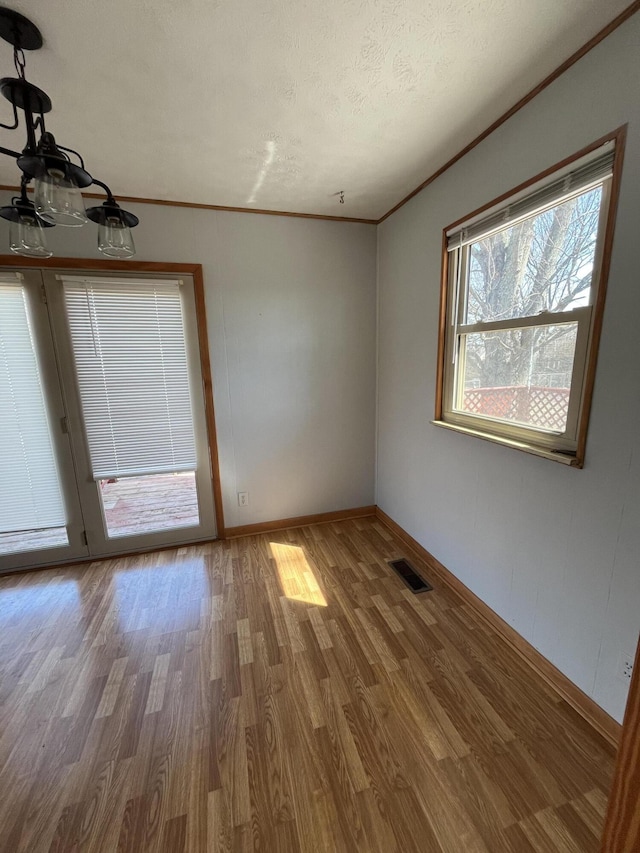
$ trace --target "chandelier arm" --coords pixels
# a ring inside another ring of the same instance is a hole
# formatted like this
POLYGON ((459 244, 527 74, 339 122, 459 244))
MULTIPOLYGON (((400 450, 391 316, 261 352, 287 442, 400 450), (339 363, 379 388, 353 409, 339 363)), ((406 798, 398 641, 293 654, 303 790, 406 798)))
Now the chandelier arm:
POLYGON ((63 151, 68 152, 75 155, 78 159, 80 161, 81 167, 84 171, 85 167, 84 161, 82 157, 78 152, 73 149, 69 148, 58 143, 57 147, 63 151))
POLYGON ((16 160, 22 156, 20 152, 17 152, 0 146, 0 154, 8 156, 16 160))
POLYGON ((12 103, 14 119, 14 123, 11 125, 7 125, 0 122, 0 127, 9 130, 13 130, 17 129, 19 125, 19 121, 17 109, 15 103, 12 103))
POLYGON ((107 195, 107 199, 110 204, 116 201, 109 187, 103 182, 97 179, 93 178, 93 184, 97 185, 103 189, 107 195))

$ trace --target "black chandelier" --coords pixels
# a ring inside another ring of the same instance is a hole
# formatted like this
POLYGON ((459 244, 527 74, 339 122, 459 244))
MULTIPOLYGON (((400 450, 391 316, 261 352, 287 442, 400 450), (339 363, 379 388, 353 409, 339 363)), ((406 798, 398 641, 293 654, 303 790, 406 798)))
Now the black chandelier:
POLYGON ((56 143, 53 134, 46 131, 44 115, 52 110, 51 100, 45 92, 25 79, 25 50, 36 50, 42 47, 43 39, 37 27, 25 17, 10 9, 0 7, 0 37, 14 47, 14 61, 18 78, 0 78, 0 93, 12 104, 14 121, 11 125, 0 124, 3 129, 12 130, 19 128, 19 110, 23 111, 27 140, 21 153, 0 146, 0 153, 15 159, 22 174, 20 195, 13 198, 10 205, 0 208, 0 217, 10 221, 10 247, 12 252, 22 256, 45 258, 53 254, 47 247, 44 229, 57 225, 75 227, 82 226, 89 220, 98 224, 98 250, 111 258, 128 258, 136 254, 131 231, 139 222, 136 216, 120 207, 106 184, 92 177, 85 169, 83 158, 74 150, 56 143), (105 191, 107 198, 102 205, 85 209, 81 190, 95 184, 105 191), (27 185, 34 180, 33 202, 27 196, 27 185), (70 154, 77 158, 77 162, 72 161, 70 154))

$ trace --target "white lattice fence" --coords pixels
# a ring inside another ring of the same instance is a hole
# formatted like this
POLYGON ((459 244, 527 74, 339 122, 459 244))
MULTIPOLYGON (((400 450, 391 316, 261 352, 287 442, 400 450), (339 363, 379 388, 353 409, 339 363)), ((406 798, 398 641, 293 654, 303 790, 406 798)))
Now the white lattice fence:
POLYGON ((480 414, 505 420, 519 422, 554 430, 565 430, 569 399, 569 389, 532 386, 506 386, 502 387, 468 389, 464 395, 464 411, 475 414, 480 414))

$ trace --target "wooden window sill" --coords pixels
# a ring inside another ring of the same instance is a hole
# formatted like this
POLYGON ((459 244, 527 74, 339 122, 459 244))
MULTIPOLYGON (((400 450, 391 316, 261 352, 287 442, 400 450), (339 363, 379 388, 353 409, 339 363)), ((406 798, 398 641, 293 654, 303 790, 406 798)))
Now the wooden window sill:
POLYGON ((439 420, 431 420, 433 425, 502 445, 575 468, 583 468, 583 460, 570 453, 552 450, 522 441, 505 437, 439 420))

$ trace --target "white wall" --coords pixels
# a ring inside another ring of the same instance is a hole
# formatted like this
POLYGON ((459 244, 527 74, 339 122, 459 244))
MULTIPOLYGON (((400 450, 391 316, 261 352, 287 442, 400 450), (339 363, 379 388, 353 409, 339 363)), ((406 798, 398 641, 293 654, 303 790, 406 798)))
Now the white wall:
MULTIPOLYGON (((127 205, 142 221, 134 233, 138 260, 203 263, 225 521, 230 526, 368 505, 374 503, 375 341, 375 226, 371 225, 149 205, 127 205), (249 491, 249 507, 238 508, 236 491, 249 491)), ((90 224, 81 229, 52 229, 46 234, 56 256, 100 257, 96 245, 97 228, 90 224)), ((0 252, 8 252, 8 223, 0 219, 0 252)))
POLYGON ((609 713, 621 721, 628 685, 615 675, 621 651, 634 652, 640 626, 640 260, 638 253, 640 228, 640 15, 636 15, 443 175, 378 228, 379 332, 377 502, 382 508, 609 713), (578 470, 430 425, 434 409, 442 228, 628 121, 629 131, 607 302, 584 471, 578 470))

